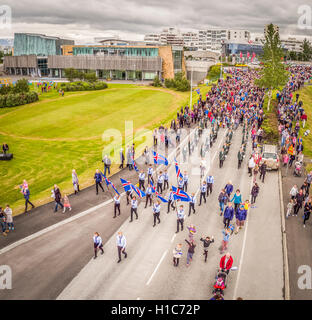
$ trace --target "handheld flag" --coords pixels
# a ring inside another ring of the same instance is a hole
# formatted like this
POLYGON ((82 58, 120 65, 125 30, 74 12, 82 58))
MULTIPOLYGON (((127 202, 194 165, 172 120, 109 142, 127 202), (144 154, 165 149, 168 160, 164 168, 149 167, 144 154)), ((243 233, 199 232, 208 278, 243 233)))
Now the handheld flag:
POLYGON ((175 158, 175 166, 177 178, 183 178, 183 174, 182 174, 177 162, 175 158))
POLYGON ((156 190, 156 189, 153 184, 151 180, 150 183, 152 187, 152 192, 155 193, 158 198, 163 202, 168 203, 168 200, 167 200, 161 196, 160 195, 156 190))
POLYGON ((132 158, 132 163, 134 168, 136 172, 139 172, 139 170, 135 162, 134 158, 132 158))
POLYGON ((111 186, 118 195, 120 195, 120 194, 117 189, 113 183, 114 182, 112 182, 102 174, 105 180, 107 186, 111 185, 111 186))
POLYGON ((122 186, 126 192, 129 191, 131 191, 132 187, 131 189, 131 183, 128 181, 121 178, 120 178, 122 185, 122 186))
POLYGON ((180 189, 176 188, 177 187, 172 186, 172 190, 174 195, 174 199, 176 200, 180 200, 184 202, 189 202, 191 201, 191 197, 185 192, 180 189))
POLYGON ((200 88, 196 89, 197 94, 200 95, 200 89, 198 89, 200 88))
POLYGON ((145 192, 144 192, 137 187, 135 185, 131 184, 132 191, 133 189, 141 199, 142 198, 146 196, 145 192))
POLYGON ((168 160, 163 156, 159 154, 154 151, 152 151, 153 153, 154 160, 154 164, 164 164, 164 165, 168 166, 168 160))

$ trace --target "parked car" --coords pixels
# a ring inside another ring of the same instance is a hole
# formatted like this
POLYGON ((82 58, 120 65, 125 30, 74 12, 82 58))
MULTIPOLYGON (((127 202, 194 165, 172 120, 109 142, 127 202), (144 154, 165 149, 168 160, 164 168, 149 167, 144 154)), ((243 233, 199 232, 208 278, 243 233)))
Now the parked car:
POLYGON ((277 152, 277 147, 274 145, 263 145, 262 149, 262 153, 261 157, 262 157, 260 164, 261 163, 262 165, 263 161, 266 161, 268 171, 269 170, 278 170, 280 165, 279 156, 277 152))

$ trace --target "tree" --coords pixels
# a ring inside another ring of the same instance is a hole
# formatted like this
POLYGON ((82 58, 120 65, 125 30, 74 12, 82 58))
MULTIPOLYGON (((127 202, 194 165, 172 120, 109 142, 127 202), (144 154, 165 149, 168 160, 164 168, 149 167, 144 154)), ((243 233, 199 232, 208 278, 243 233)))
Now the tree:
POLYGON ((154 80, 153 81, 152 86, 157 87, 162 87, 162 84, 158 76, 155 76, 154 80))
POLYGON ((73 68, 67 68, 63 71, 65 72, 65 77, 69 80, 67 81, 73 82, 74 80, 77 76, 77 71, 73 68))
POLYGON ((283 62, 284 53, 281 44, 279 33, 274 27, 271 23, 267 28, 265 35, 265 39, 263 42, 263 54, 260 59, 262 63, 263 67, 260 72, 260 79, 258 79, 254 82, 260 87, 268 89, 268 101, 267 110, 269 110, 271 101, 272 95, 273 90, 286 85, 288 78, 288 73, 285 66, 283 62))
POLYGON ((302 51, 302 55, 303 61, 310 61, 312 56, 312 50, 310 42, 306 39, 305 38, 301 46, 302 51))
POLYGON ((98 79, 95 72, 87 72, 89 73, 85 73, 84 76, 84 80, 91 83, 94 82, 96 82, 98 79))
POLYGON ((288 59, 294 61, 296 61, 298 59, 297 56, 297 52, 293 51, 289 51, 288 54, 288 59))
POLYGON ((29 92, 29 89, 28 80, 24 79, 21 79, 17 81, 14 87, 14 93, 22 93, 29 92))

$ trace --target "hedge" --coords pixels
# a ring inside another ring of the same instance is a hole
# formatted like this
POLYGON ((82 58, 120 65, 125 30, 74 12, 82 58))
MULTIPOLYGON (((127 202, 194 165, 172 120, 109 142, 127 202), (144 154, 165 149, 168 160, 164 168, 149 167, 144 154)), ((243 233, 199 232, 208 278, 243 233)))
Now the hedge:
POLYGON ((63 83, 62 82, 61 87, 65 92, 78 91, 84 91, 101 90, 105 89, 108 87, 106 83, 104 82, 99 82, 91 83, 79 81, 77 82, 67 83, 63 83))
POLYGON ((24 93, 19 93, 13 94, 13 93, 5 95, 0 95, 0 108, 11 107, 19 106, 22 105, 38 101, 39 99, 38 94, 35 92, 22 92, 24 93))

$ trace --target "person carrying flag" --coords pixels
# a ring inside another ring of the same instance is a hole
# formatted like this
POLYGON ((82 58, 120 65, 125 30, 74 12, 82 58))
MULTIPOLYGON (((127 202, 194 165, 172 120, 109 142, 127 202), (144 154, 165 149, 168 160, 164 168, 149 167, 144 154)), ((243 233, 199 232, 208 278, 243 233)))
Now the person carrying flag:
POLYGON ((156 218, 158 221, 158 225, 161 221, 160 220, 160 201, 158 200, 156 200, 153 205, 153 212, 154 222, 153 227, 157 226, 156 225, 156 218))
POLYGON ((147 206, 149 200, 150 202, 150 207, 152 204, 152 199, 153 189, 151 184, 149 184, 146 190, 146 200, 145 209, 147 206))
POLYGON ((104 191, 102 184, 102 176, 99 170, 97 168, 95 175, 94 174, 94 178, 96 185, 96 195, 98 195, 98 188, 99 186, 102 190, 103 193, 104 191))
POLYGON ((179 177, 178 184, 178 188, 183 191, 184 187, 184 179, 182 176, 180 179, 179 177))
POLYGON ((192 215, 191 214, 191 210, 193 210, 193 214, 195 214, 196 210, 195 212, 195 204, 196 200, 195 193, 192 193, 190 202, 189 203, 189 212, 188 216, 192 215))
POLYGON ((120 215, 120 195, 116 193, 114 197, 114 217, 112 218, 116 218, 116 217, 117 209, 119 213, 117 214, 120 215))
POLYGON ((177 229, 176 233, 180 232, 179 231, 179 227, 181 224, 181 231, 183 231, 184 218, 185 216, 183 205, 180 205, 179 209, 177 211, 177 229))
POLYGON ((160 194, 162 194, 163 188, 163 182, 164 178, 161 170, 160 172, 157 179, 157 191, 158 193, 160 189, 160 194))
POLYGON ((135 196, 133 196, 131 202, 131 218, 130 222, 134 221, 133 220, 133 213, 135 213, 136 217, 137 220, 138 218, 137 208, 138 206, 138 201, 137 201, 135 196))
POLYGON ((150 184, 151 180, 154 184, 153 174, 154 170, 153 169, 152 164, 149 164, 148 171, 147 170, 148 176, 148 184, 150 184))
POLYGON ((164 179, 164 183, 163 188, 164 190, 168 188, 169 190, 169 176, 167 170, 165 170, 163 175, 164 179))
POLYGON ((139 187, 141 190, 142 188, 144 192, 145 190, 144 182, 145 180, 145 174, 143 170, 141 170, 141 172, 139 174, 139 187))
POLYGON ((183 182, 184 182, 183 187, 183 191, 187 192, 188 181, 189 179, 187 171, 184 171, 183 182))
POLYGON ((202 197, 204 200, 206 204, 206 196, 207 188, 206 181, 204 181, 202 185, 200 187, 201 192, 200 197, 200 201, 199 206, 201 206, 202 201, 202 197))
POLYGON ((174 194, 172 188, 170 188, 170 193, 168 199, 168 208, 167 213, 171 212, 170 211, 170 208, 171 206, 174 211, 176 209, 173 203, 174 203, 174 194))

